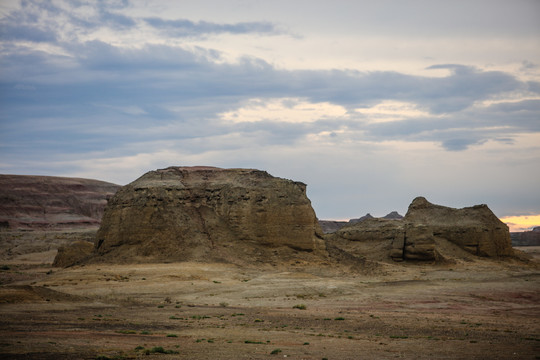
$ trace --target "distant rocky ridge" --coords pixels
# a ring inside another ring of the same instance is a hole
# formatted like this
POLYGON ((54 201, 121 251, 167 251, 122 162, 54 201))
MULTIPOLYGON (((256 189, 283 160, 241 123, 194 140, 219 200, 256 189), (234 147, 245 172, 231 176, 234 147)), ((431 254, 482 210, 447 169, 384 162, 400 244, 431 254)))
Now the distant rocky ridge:
POLYGON ((442 257, 437 248, 446 245, 447 241, 457 246, 461 249, 473 255, 492 257, 513 255, 508 226, 499 220, 485 204, 461 209, 455 209, 438 205, 432 204, 422 197, 417 197, 411 204, 406 215, 402 220, 370 219, 347 225, 328 237, 328 241, 334 243, 345 251, 356 253, 369 251, 375 248, 397 261, 408 260, 436 260, 442 257))
MULTIPOLYGON (((343 221, 323 220, 319 220, 319 225, 320 223, 321 228, 325 234, 332 233, 339 230, 339 229, 348 224, 352 224, 364 221, 365 220, 372 219, 376 218, 369 213, 359 218, 353 219, 348 220, 350 221, 343 221)), ((384 219, 395 220, 404 218, 396 211, 392 211, 392 212, 381 218, 384 219)))
POLYGON ((183 261, 190 260, 239 262, 244 261, 268 261, 274 255, 285 250, 325 253, 325 246, 315 213, 306 194, 306 184, 274 177, 264 171, 249 169, 224 169, 212 167, 170 167, 146 173, 133 182, 121 188, 111 199, 105 211, 95 244, 95 251, 98 256, 109 261, 183 261))
POLYGON ((52 230, 83 228, 98 228, 108 198, 112 196, 121 186, 101 181, 88 179, 44 176, 5 175, 0 175, 0 228, 15 230, 19 229, 52 230))
POLYGON ((531 231, 517 232, 511 232, 510 234, 512 242, 512 245, 517 246, 540 246, 540 227, 534 227, 531 231))

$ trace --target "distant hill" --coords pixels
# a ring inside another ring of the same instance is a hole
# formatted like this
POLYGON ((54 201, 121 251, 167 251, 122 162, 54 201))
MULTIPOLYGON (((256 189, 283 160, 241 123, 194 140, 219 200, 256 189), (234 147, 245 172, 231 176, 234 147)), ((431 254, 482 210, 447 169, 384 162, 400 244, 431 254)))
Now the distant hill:
POLYGON ((10 175, 0 175, 0 228, 9 229, 27 229, 54 230, 80 228, 98 228, 108 198, 112 196, 119 189, 120 185, 90 179, 44 176, 10 175))
MULTIPOLYGON (((353 224, 361 222, 365 220, 372 219, 376 218, 369 213, 359 218, 353 219, 348 220, 350 221, 343 221, 323 220, 319 220, 319 224, 321 228, 325 234, 336 232, 344 226, 348 224, 353 224)), ((381 218, 385 219, 396 220, 403 219, 402 215, 395 211, 392 212, 381 218)))
POLYGON ((540 227, 535 227, 532 231, 518 232, 511 232, 510 234, 513 246, 540 246, 540 227))

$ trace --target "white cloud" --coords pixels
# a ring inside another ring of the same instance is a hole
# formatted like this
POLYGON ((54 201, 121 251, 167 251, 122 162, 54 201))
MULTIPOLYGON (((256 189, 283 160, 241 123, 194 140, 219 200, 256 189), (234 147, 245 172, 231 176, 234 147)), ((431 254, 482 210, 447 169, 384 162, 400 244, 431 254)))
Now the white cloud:
POLYGON ((254 98, 247 101, 238 109, 219 114, 219 118, 236 123, 266 121, 296 123, 313 122, 327 118, 332 118, 347 117, 347 111, 343 106, 332 104, 328 102, 312 103, 305 99, 297 98, 274 98, 266 99, 254 98))
POLYGON ((368 121, 374 123, 391 122, 414 118, 431 118, 442 117, 442 115, 434 115, 424 109, 420 109, 418 105, 413 103, 400 101, 385 100, 376 105, 368 108, 356 108, 354 111, 366 117, 368 121))

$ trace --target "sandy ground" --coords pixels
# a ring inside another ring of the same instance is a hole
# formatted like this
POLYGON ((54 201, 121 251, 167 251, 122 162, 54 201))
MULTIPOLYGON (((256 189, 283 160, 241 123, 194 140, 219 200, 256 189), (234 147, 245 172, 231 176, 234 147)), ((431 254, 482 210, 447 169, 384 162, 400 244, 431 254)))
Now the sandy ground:
MULTIPOLYGON (((266 359, 279 358, 302 359, 540 359, 540 273, 537 261, 525 263, 510 259, 500 261, 481 259, 442 265, 428 264, 381 263, 376 267, 351 273, 342 267, 308 265, 283 270, 274 267, 244 268, 226 264, 182 263, 130 265, 93 264, 64 269, 50 268, 55 251, 49 250, 13 256, 2 260, 0 274, 0 359, 266 359)), ((540 248, 522 248, 538 259, 540 248)))

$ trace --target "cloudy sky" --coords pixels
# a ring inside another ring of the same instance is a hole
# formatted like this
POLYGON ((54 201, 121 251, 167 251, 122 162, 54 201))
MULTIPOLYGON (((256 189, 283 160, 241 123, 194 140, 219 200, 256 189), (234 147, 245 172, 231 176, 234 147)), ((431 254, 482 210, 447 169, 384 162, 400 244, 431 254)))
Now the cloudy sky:
POLYGON ((147 171, 174 165, 205 165, 264 169, 276 176, 307 182, 309 195, 319 219, 346 219, 370 213, 380 217, 396 209, 403 215, 413 198, 420 195, 437 204, 462 207, 486 202, 498 217, 539 215, 540 207, 540 0, 399 1, 241 0, 153 1, 148 0, 74 1, 0 1, 0 173, 89 177, 121 184, 129 183, 147 171))

